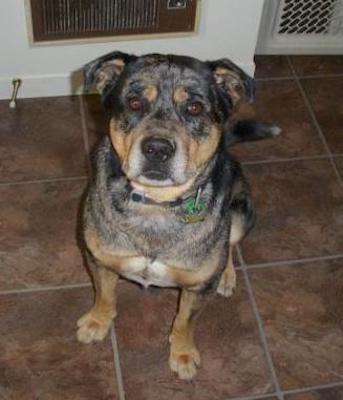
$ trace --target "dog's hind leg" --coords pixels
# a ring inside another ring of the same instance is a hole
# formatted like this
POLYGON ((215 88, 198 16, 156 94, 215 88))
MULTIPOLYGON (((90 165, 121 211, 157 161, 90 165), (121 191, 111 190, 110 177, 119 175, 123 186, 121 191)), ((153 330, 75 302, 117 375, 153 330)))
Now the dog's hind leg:
POLYGON ((104 339, 111 325, 113 319, 116 315, 116 287, 119 276, 114 272, 100 265, 88 254, 87 258, 93 279, 95 290, 95 303, 89 311, 78 320, 77 324, 79 328, 77 332, 77 338, 80 342, 87 343, 104 339))
POLYGON ((178 313, 174 321, 172 331, 169 338, 170 344, 170 350, 169 365, 172 371, 176 372, 181 379, 188 380, 192 379, 196 374, 198 365, 200 367, 200 355, 194 343, 194 332, 197 318, 202 310, 205 302, 205 297, 203 294, 183 289, 181 295, 178 313))
POLYGON ((236 286, 236 274, 233 262, 233 258, 232 253, 233 246, 229 246, 229 254, 227 263, 226 267, 221 276, 221 278, 219 284, 217 288, 217 293, 225 297, 230 297, 232 294, 236 286))

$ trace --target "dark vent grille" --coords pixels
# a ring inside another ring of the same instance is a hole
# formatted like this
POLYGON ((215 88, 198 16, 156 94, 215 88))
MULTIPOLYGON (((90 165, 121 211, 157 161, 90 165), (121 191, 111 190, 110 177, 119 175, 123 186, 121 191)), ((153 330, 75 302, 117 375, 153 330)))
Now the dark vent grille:
POLYGON ((166 0, 31 0, 33 35, 35 41, 72 39, 122 35, 177 32, 185 32, 194 30, 197 0, 188 0, 180 2, 184 6, 169 8, 170 1, 166 0))

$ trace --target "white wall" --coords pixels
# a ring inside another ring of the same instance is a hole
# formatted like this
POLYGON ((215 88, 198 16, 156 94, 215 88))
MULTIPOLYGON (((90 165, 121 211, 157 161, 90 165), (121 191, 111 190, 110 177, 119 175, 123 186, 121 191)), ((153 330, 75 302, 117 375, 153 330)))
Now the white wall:
POLYGON ((51 46, 29 46, 25 14, 24 0, 0 0, 0 98, 9 98, 11 91, 11 82, 14 77, 22 78, 23 83, 18 97, 31 97, 61 95, 70 94, 73 90, 70 79, 71 73, 90 60, 115 49, 139 54, 151 52, 173 53, 190 55, 203 59, 214 59, 222 57, 229 57, 252 75, 254 71, 253 59, 263 4, 263 0, 201 0, 201 16, 198 35, 181 38, 155 39, 100 43, 74 44, 51 46))

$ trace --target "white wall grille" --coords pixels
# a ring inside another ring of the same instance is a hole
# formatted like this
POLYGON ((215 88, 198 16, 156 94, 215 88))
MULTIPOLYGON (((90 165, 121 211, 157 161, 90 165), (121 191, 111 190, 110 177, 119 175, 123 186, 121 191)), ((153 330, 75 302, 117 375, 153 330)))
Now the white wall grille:
POLYGON ((340 25, 342 28, 343 16, 339 9, 343 10, 343 6, 336 0, 284 0, 284 2, 280 18, 278 33, 281 34, 343 34, 343 31, 338 30, 340 25))
POLYGON ((265 0, 265 3, 257 48, 257 53, 264 54, 283 54, 287 53, 292 54, 302 53, 313 54, 330 54, 343 53, 343 0, 265 0))

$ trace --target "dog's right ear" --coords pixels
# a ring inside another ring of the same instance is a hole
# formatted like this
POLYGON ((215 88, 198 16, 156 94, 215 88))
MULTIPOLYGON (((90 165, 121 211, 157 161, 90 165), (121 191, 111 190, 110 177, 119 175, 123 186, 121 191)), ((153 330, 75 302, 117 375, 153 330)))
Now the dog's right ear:
POLYGON ((108 92, 114 87, 119 77, 127 64, 135 60, 138 57, 117 51, 116 52, 109 53, 86 64, 83 69, 84 73, 84 89, 86 92, 94 85, 99 93, 101 94, 104 100, 107 96, 108 92))

